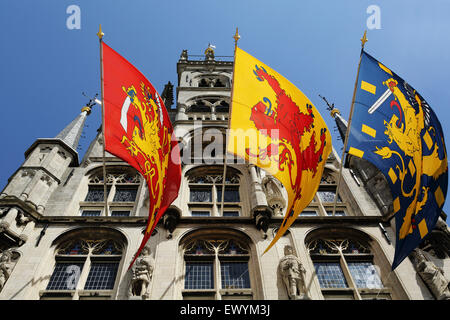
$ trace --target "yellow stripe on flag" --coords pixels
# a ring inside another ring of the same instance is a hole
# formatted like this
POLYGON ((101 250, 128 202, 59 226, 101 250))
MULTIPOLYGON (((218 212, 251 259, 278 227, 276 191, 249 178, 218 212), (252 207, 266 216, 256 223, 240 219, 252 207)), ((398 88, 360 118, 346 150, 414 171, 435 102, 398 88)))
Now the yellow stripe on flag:
POLYGON ((397 180, 397 176, 395 172, 391 167, 388 172, 389 177, 390 177, 393 184, 395 184, 397 180))
POLYGON ((423 136, 423 138, 429 150, 431 150, 432 146, 433 146, 433 142, 428 132, 427 130, 423 136))
POLYGON ((428 233, 428 229, 426 224, 426 220, 424 218, 418 225, 421 238, 424 238, 428 233))
POLYGON ((361 89, 371 93, 374 94, 376 93, 376 86, 373 85, 365 81, 361 81, 361 89))
POLYGON ((411 159, 408 164, 408 167, 412 177, 413 177, 415 172, 416 172, 415 166, 412 159, 411 159))
POLYGON ((364 154, 364 151, 358 149, 353 147, 350 147, 349 150, 349 154, 356 156, 360 158, 362 158, 364 154))
POLYGON ((393 209, 394 213, 397 213, 400 209, 400 201, 398 196, 393 202, 393 209))
POLYGON ((442 206, 445 200, 445 198, 441 188, 439 185, 435 192, 435 198, 438 205, 440 207, 442 206))
POLYGON ((387 73, 391 75, 392 77, 393 75, 390 69, 389 69, 385 66, 379 62, 378 63, 380 68, 386 72, 387 73))
POLYGON ((364 124, 362 124, 362 128, 361 130, 362 132, 367 134, 373 137, 374 139, 376 136, 376 130, 364 124))

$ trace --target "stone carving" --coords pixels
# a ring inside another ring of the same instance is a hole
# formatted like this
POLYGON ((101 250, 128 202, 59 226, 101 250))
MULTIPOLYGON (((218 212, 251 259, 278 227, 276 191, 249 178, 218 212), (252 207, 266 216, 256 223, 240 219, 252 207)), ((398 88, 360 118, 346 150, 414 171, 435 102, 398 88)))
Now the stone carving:
POLYGON ((7 251, 2 252, 0 256, 0 292, 1 292, 3 288, 11 273, 13 266, 13 255, 11 251, 9 250, 5 250, 7 251))
POLYGON ((23 211, 22 210, 18 210, 16 218, 16 222, 18 226, 24 226, 28 224, 32 219, 29 216, 25 215, 23 211))
POLYGON ((266 196, 268 206, 273 210, 275 216, 278 215, 282 215, 283 210, 286 206, 286 202, 281 191, 281 187, 279 182, 272 176, 265 176, 262 181, 262 188, 266 196))
POLYGON ((420 276, 424 281, 432 292, 436 299, 441 300, 450 300, 450 285, 442 269, 438 267, 431 261, 427 259, 425 255, 423 250, 416 248, 412 254, 413 258, 416 269, 420 276))
POLYGON ((282 279, 288 293, 289 298, 293 300, 305 299, 309 299, 306 293, 305 283, 304 278, 305 270, 301 262, 294 254, 294 251, 291 245, 286 245, 284 248, 284 252, 285 256, 280 260, 279 265, 279 271, 282 277, 282 279))
POLYGON ((134 263, 131 269, 132 277, 129 288, 129 296, 141 296, 144 300, 149 298, 149 285, 152 278, 154 267, 154 260, 151 256, 150 248, 147 246, 142 249, 142 250, 139 256, 134 263))
POLYGON ((186 50, 182 50, 182 52, 180 56, 180 60, 187 60, 188 58, 188 51, 186 50))

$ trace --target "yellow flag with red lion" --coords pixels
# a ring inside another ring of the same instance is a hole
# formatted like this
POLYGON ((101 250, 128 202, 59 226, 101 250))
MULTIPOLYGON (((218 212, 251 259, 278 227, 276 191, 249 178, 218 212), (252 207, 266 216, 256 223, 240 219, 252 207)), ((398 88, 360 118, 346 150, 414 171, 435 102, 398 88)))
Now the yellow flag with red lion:
POLYGON ((241 157, 272 175, 282 183, 288 193, 288 204, 286 213, 282 223, 276 235, 265 251, 266 253, 286 231, 302 211, 312 200, 319 186, 326 161, 332 149, 331 136, 324 120, 308 98, 294 85, 278 73, 249 54, 237 47, 235 57, 229 139, 227 146, 227 151, 241 157))

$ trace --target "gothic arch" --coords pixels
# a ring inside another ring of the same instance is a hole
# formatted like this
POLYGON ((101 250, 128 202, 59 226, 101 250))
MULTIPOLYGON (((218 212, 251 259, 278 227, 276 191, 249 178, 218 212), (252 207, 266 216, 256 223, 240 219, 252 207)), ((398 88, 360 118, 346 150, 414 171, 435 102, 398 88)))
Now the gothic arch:
POLYGON ((179 247, 182 248, 187 243, 193 240, 201 238, 204 239, 211 239, 228 238, 240 241, 245 243, 250 249, 254 242, 248 235, 241 231, 236 229, 227 227, 217 228, 204 227, 200 227, 195 229, 188 231, 181 236, 179 242, 179 247))
POLYGON ((191 278, 186 276, 194 265, 198 263, 209 266, 215 280, 211 291, 201 293, 202 296, 209 296, 209 298, 214 298, 214 292, 223 297, 227 297, 235 299, 240 296, 255 299, 263 299, 262 279, 258 255, 255 243, 247 234, 240 230, 229 227, 200 227, 187 231, 179 237, 178 243, 180 264, 177 272, 180 274, 182 296, 190 296, 197 294, 202 290, 189 291, 189 289, 197 289, 188 286, 193 283, 191 278), (241 280, 247 285, 228 287, 227 276, 218 278, 218 273, 225 272, 222 268, 222 264, 227 264, 226 268, 230 268, 231 263, 244 268, 239 270, 235 270, 230 273, 235 276, 244 277, 245 273, 249 277, 241 280))
MULTIPOLYGON (((394 272, 391 275, 391 261, 388 259, 379 239, 361 230, 345 226, 341 227, 327 226, 329 227, 321 227, 313 229, 307 232, 304 239, 305 246, 309 252, 310 259, 312 259, 311 253, 314 253, 315 255, 322 254, 318 245, 322 240, 331 240, 329 243, 335 242, 340 246, 343 253, 352 255, 354 249, 357 254, 365 254, 375 267, 385 288, 389 288, 389 293, 393 299, 405 299, 407 296, 402 285, 394 272)), ((323 249, 328 250, 331 246, 323 249)))
POLYGON ((104 227, 77 227, 65 231, 55 238, 52 242, 51 246, 57 246, 62 243, 68 241, 72 239, 86 239, 99 240, 107 237, 122 243, 125 249, 129 242, 126 236, 120 231, 114 228, 104 227))

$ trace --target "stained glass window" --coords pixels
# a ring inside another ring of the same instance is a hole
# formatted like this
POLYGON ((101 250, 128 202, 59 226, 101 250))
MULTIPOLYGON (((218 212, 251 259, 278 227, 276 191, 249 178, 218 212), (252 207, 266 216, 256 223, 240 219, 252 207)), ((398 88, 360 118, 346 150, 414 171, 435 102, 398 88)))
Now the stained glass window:
MULTIPOLYGON (((336 193, 335 191, 328 191, 320 190, 316 192, 318 194, 321 201, 323 202, 327 202, 331 203, 335 201, 335 197, 336 193)), ((340 196, 338 196, 337 202, 342 202, 340 196)))
POLYGON ((116 186, 116 192, 115 192, 113 201, 116 202, 133 202, 136 200, 137 192, 137 185, 136 187, 132 187, 126 186, 128 187, 120 186, 116 186))
POLYGON ((316 272, 321 288, 348 288, 347 282, 345 278, 339 263, 337 262, 315 262, 314 264, 316 272))
POLYGON ((83 268, 84 262, 75 263, 65 262, 56 263, 55 267, 49 282, 46 289, 49 290, 75 290, 81 273, 81 269, 83 268))
POLYGON ((110 290, 114 288, 114 285, 118 268, 118 263, 92 263, 86 283, 84 289, 87 290, 110 290))
MULTIPOLYGON (((224 202, 240 202, 239 188, 237 187, 225 187, 224 198, 224 202)), ((217 189, 217 201, 220 202, 222 201, 222 187, 218 186, 217 189)))
POLYGON ((130 211, 125 211, 122 210, 118 211, 111 211, 111 216, 117 216, 115 217, 121 216, 123 217, 130 216, 130 211))
POLYGON ((374 266, 371 262, 349 262, 348 265, 352 277, 356 284, 357 288, 363 288, 376 289, 383 288, 383 285, 377 271, 374 266))
POLYGON ((186 289, 213 289, 213 262, 209 263, 207 262, 203 263, 197 262, 186 262, 185 288, 186 289))
POLYGON ((193 202, 211 202, 212 200, 212 196, 211 189, 195 188, 191 188, 190 191, 190 201, 193 202))
POLYGON ((250 288, 250 281, 248 269, 248 262, 221 262, 221 282, 222 288, 250 288))
MULTIPOLYGON (((102 186, 89 186, 89 188, 85 201, 96 202, 100 202, 105 201, 104 196, 104 187, 102 186)), ((109 194, 110 189, 108 186, 107 190, 107 194, 109 194)))
POLYGON ((192 211, 191 214, 192 216, 201 217, 210 216, 210 212, 208 211, 192 211))
POLYGON ((100 216, 101 212, 101 210, 83 210, 81 215, 84 216, 100 216))

